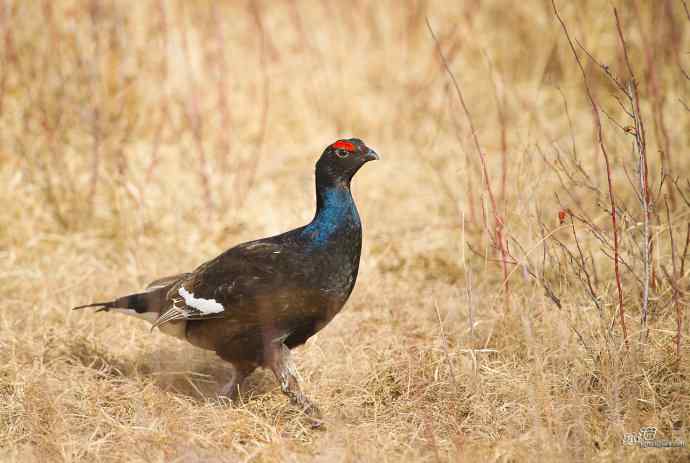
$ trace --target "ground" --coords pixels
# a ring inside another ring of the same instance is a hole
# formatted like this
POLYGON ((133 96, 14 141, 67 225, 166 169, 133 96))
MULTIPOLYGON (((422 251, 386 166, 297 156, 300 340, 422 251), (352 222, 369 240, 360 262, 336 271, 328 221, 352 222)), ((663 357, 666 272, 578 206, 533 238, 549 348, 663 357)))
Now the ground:
POLYGON ((656 441, 687 442, 690 416, 687 241, 690 189, 687 147, 690 142, 690 14, 685 2, 555 2, 581 63, 586 82, 550 2, 331 1, 227 2, 108 1, 6 2, 0 9, 0 263, 0 461, 502 461, 674 461, 689 461, 688 447, 649 449, 623 441, 646 425, 657 428, 656 441), (304 388, 325 414, 324 426, 316 430, 288 404, 270 373, 261 370, 248 380, 236 405, 215 396, 230 372, 220 359, 121 315, 69 311, 72 306, 135 291, 155 278, 191 269, 233 245, 305 224, 314 212, 313 165, 325 146, 339 138, 360 137, 384 159, 366 165, 354 180, 353 191, 364 225, 364 246, 358 283, 343 312, 295 353, 304 388), (640 159, 647 162, 647 181, 640 183, 640 159), (618 222, 612 226, 610 184, 618 222), (625 38, 630 67, 626 63, 620 37, 625 38), (637 88, 626 84, 634 72, 637 88))

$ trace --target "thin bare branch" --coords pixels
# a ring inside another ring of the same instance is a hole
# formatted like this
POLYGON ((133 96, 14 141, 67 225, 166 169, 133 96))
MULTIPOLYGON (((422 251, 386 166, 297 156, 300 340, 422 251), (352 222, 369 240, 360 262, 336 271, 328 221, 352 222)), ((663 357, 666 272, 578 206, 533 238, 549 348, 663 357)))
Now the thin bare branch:
POLYGON ((502 285, 506 295, 505 304, 506 311, 509 307, 509 293, 508 271, 505 262, 507 259, 508 253, 503 236, 503 221, 499 214, 494 194, 492 189, 487 167, 486 162, 485 155, 480 145, 473 119, 466 103, 460 87, 441 48, 439 41, 430 23, 428 18, 426 18, 426 25, 431 35, 443 64, 451 80, 469 125, 473 141, 481 162, 483 176, 492 211, 494 218, 496 244, 501 254, 502 266, 504 279, 502 285))
POLYGON ((638 164, 640 187, 640 201, 643 214, 643 241, 642 245, 643 251, 643 293, 641 322, 641 335, 643 342, 648 334, 647 322, 649 307, 649 294, 651 259, 650 246, 650 197, 648 185, 648 166, 646 152, 646 143, 645 128, 641 113, 637 84, 634 69, 629 58, 626 41, 623 33, 617 9, 613 8, 618 35, 625 60, 631 79, 628 83, 626 94, 631 99, 634 118, 634 134, 638 156, 638 164))
POLYGON ((618 294, 618 301, 620 322, 626 347, 628 343, 627 329, 625 322, 625 311, 623 303, 623 294, 619 263, 619 241, 616 214, 616 206, 613 188, 611 170, 608 153, 605 146, 600 118, 597 105, 592 94, 583 65, 576 51, 565 23, 559 13, 554 0, 552 0, 552 6, 555 14, 563 30, 581 73, 584 83, 588 99, 591 105, 597 136, 597 140, 605 163, 608 185, 609 198, 611 206, 611 218, 614 242, 614 269, 618 294))

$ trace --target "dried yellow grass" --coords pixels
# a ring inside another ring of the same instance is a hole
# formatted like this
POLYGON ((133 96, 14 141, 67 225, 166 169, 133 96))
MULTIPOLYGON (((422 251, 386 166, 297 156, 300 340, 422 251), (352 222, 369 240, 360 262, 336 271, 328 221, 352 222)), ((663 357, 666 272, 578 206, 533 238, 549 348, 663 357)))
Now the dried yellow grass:
MULTIPOLYGON (((669 225, 663 203, 666 186, 659 192, 652 232, 655 278, 648 342, 639 343, 641 301, 638 206, 625 174, 636 175, 630 136, 602 115, 617 197, 632 213, 622 215, 623 284, 631 347, 625 349, 617 320, 608 331, 617 301, 611 261, 592 232, 578 224, 579 242, 596 273, 596 289, 605 313, 600 317, 571 264, 551 238, 577 251, 568 223, 559 229, 558 212, 565 207, 584 211, 610 237, 604 172, 581 79, 549 2, 360 2, 9 1, 0 6, 1 57, 0 84, 0 295, 0 461, 687 461, 688 449, 647 449, 623 445, 623 435, 654 425, 660 439, 688 441, 690 334, 684 326, 680 357, 675 353, 676 319, 671 287, 661 269, 672 270, 669 227, 681 254, 689 214, 680 194, 687 194, 690 90, 681 69, 690 70, 690 22, 682 2, 617 2, 640 83, 648 142, 650 180, 656 193, 662 168, 659 149, 672 158, 665 167, 678 184, 669 225), (382 155, 383 161, 365 166, 352 185, 366 232, 358 285, 343 313, 296 353, 305 388, 327 416, 324 429, 313 430, 288 404, 270 374, 258 371, 248 382, 239 405, 218 400, 214 394, 229 374, 223 361, 120 315, 70 312, 68 307, 136 290, 156 277, 188 270, 234 244, 304 224, 314 212, 312 165, 326 144, 343 136, 359 136, 382 155), (507 148, 506 186, 500 209, 511 252, 523 265, 511 265, 507 300, 497 251, 491 247, 493 222, 468 124, 424 22, 427 15, 466 98, 496 192, 501 190, 502 126, 507 148), (581 164, 601 190, 561 181, 554 169, 556 148, 565 156, 575 144, 581 164), (561 300, 559 310, 525 269, 526 259, 561 300), (654 123, 656 103, 663 111, 666 139, 654 123), (648 91, 652 67, 661 97, 648 91), (651 47, 655 56, 651 68, 644 59, 651 47), (542 257, 545 234, 549 253, 542 257)), ((596 0, 559 5, 573 36, 617 75, 626 76, 609 2, 596 0)), ((603 73, 582 54, 598 102, 617 121, 626 120, 603 73)), ((687 312, 688 267, 676 281, 682 308, 687 312)))

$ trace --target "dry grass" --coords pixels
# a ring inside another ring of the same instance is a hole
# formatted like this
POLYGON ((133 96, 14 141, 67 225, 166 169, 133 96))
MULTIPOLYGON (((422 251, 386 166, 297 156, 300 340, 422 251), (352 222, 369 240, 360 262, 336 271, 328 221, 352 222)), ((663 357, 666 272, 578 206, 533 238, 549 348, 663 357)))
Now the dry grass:
POLYGON ((535 461, 684 461, 689 449, 646 449, 622 445, 623 434, 656 425, 659 439, 690 439, 690 334, 687 321, 689 264, 685 264, 690 194, 688 148, 690 141, 690 17, 683 1, 616 2, 632 68, 627 67, 611 6, 607 1, 557 2, 579 56, 601 121, 602 142, 609 158, 619 240, 621 282, 628 343, 623 340, 613 260, 613 233, 607 176, 583 79, 550 2, 318 2, 6 1, 0 5, 0 262, 0 461, 535 461), (70 312, 68 307, 137 289, 152 278, 189 269, 234 244, 305 223, 313 215, 313 163, 327 142, 354 134, 381 152, 385 161, 365 166, 353 186, 366 231, 360 280, 345 311, 296 353, 306 389, 327 415, 326 429, 312 430, 291 409, 268 373, 252 377, 239 406, 218 401, 213 394, 228 374, 221 360, 120 316, 70 312), (427 15, 449 66, 446 70, 424 21, 427 15), (627 83, 631 68, 638 79, 639 105, 627 83), (447 71, 452 72, 468 108, 465 114, 447 71), (477 145, 485 156, 491 194, 486 187, 477 145), (579 47, 578 42, 611 73, 610 77, 579 47))

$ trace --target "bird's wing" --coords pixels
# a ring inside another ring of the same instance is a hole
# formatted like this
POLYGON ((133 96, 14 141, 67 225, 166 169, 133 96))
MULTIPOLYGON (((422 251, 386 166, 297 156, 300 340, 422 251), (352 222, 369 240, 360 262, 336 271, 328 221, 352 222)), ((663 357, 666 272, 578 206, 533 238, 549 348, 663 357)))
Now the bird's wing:
POLYGON ((157 279, 151 282, 146 286, 146 290, 150 291, 168 286, 184 278, 188 277, 191 273, 181 273, 179 274, 173 275, 157 279))
MULTIPOLYGON (((202 320, 227 317, 233 305, 258 298, 282 286, 286 278, 295 277, 294 272, 285 266, 292 262, 299 262, 299 257, 278 242, 255 241, 239 245, 227 251, 216 258, 204 264, 172 285, 167 295, 168 305, 153 325, 155 327, 176 320, 202 320)), ((244 316, 251 317, 251 313, 244 316)))

